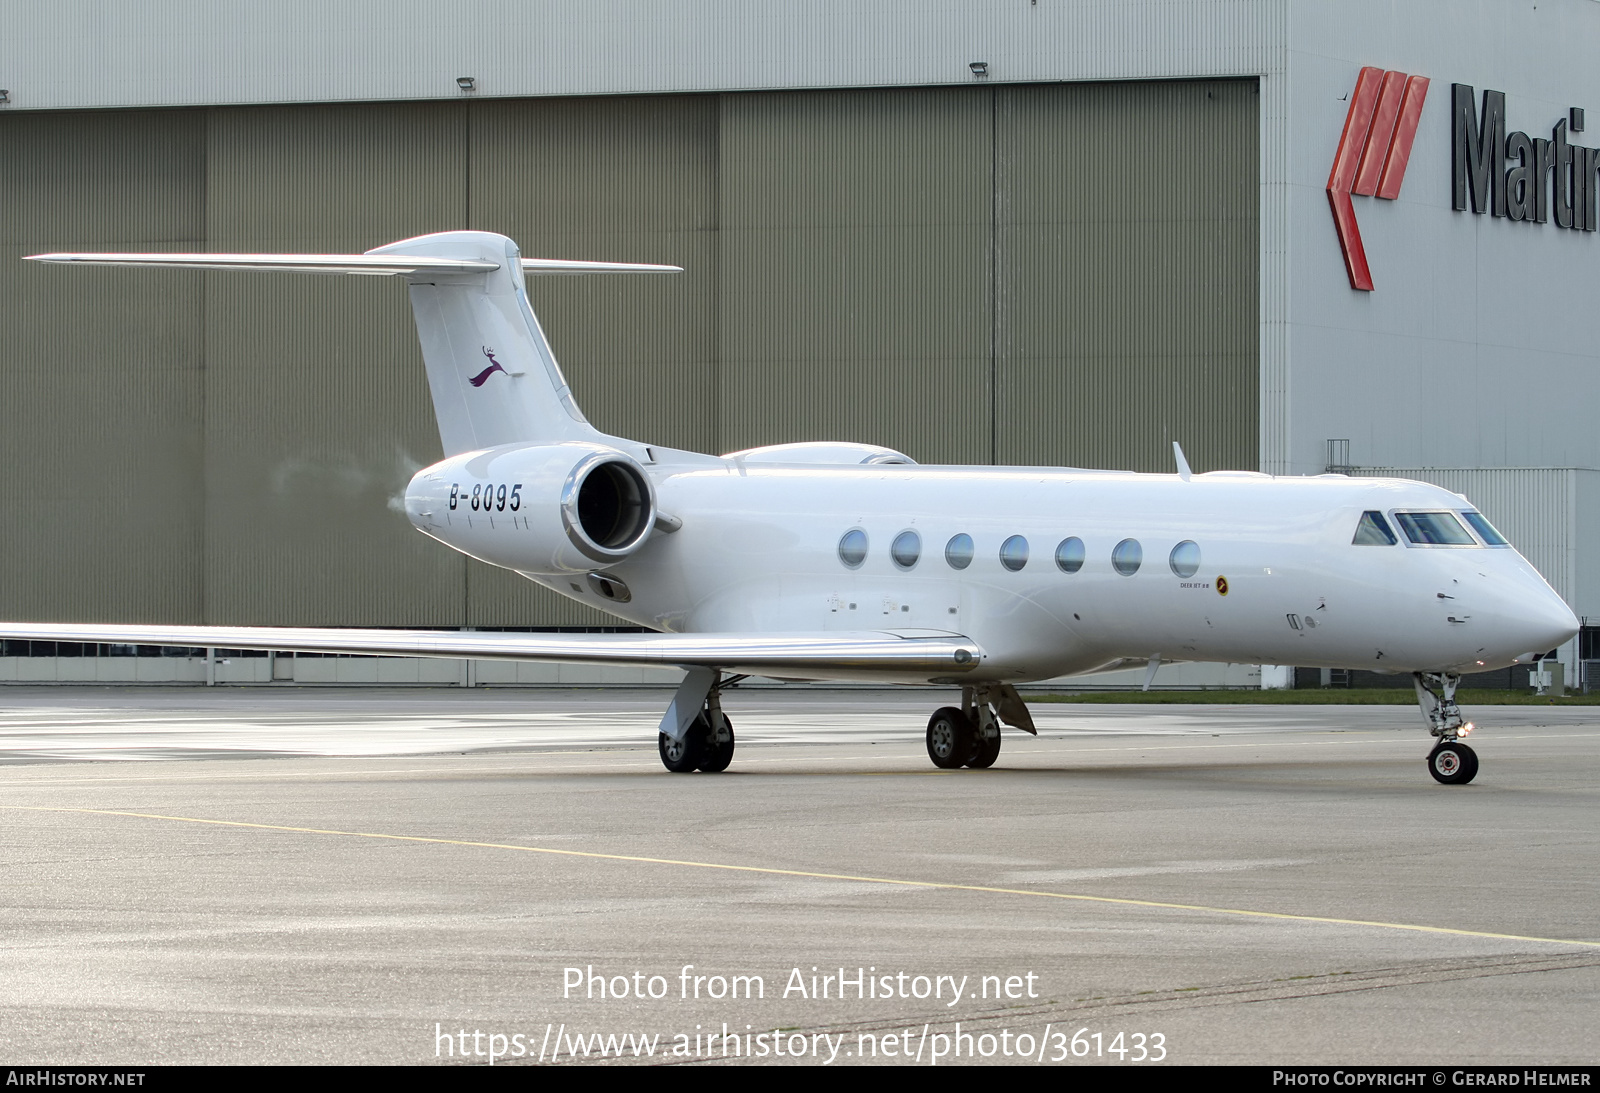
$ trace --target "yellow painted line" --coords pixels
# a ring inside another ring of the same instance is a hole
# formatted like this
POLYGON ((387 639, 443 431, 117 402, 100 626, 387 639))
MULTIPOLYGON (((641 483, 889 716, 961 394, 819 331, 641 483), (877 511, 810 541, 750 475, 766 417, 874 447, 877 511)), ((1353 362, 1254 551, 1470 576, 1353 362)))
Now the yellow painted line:
POLYGON ((1363 920, 1035 890, 728 864, 431 837, 326 829, 87 808, 0 805, 0 809, 124 817, 269 831, 513 851, 585 859, 658 865, 763 875, 839 881, 943 891, 958 891, 1182 911, 1293 922, 1365 927, 1430 934, 1559 945, 1600 949, 1600 941, 1552 938, 1372 920, 1363 920))

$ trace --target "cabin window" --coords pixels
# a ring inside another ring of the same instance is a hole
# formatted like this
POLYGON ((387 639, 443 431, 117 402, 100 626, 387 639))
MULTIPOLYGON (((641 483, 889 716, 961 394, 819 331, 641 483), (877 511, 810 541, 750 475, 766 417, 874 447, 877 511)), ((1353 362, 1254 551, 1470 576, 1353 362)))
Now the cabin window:
POLYGON ((1023 536, 1013 535, 1005 540, 1000 549, 999 556, 1001 563, 1006 569, 1014 572, 1022 570, 1027 562, 1029 549, 1027 540, 1023 536))
POLYGON ((963 570, 970 565, 974 557, 974 544, 970 535, 960 532, 949 540, 945 549, 945 557, 948 565, 954 570, 963 570))
POLYGON ((1511 545, 1478 511, 1465 511, 1460 514, 1484 542, 1487 546, 1496 547, 1503 547, 1511 545))
POLYGON ((1084 542, 1079 537, 1069 537, 1061 542, 1055 550, 1055 560, 1058 567, 1062 572, 1070 574, 1078 572, 1083 566, 1086 556, 1084 542))
POLYGON ((1353 545, 1396 545, 1397 538, 1384 518, 1378 511, 1369 510, 1363 514, 1353 539, 1353 545))
POLYGON ((1142 546, 1137 540, 1129 538, 1119 542, 1112 552, 1112 564, 1117 573, 1126 576, 1134 575, 1140 568, 1142 563, 1142 546))
POLYGON ((838 554, 841 561, 847 568, 854 569, 859 568, 865 559, 868 549, 868 537, 862 529, 856 528, 846 532, 839 541, 838 554))
POLYGON ((1173 573, 1180 578, 1186 579, 1193 577, 1200 567, 1201 559, 1200 548, 1192 541, 1184 541, 1174 547, 1169 557, 1169 565, 1173 573))
POLYGON ((906 530, 899 534, 893 541, 890 549, 891 557, 896 566, 904 570, 909 570, 915 566, 920 558, 921 544, 920 536, 915 530, 906 530))
POLYGON ((1424 545, 1477 546, 1476 542, 1451 512, 1398 512, 1393 515, 1411 544, 1424 545))

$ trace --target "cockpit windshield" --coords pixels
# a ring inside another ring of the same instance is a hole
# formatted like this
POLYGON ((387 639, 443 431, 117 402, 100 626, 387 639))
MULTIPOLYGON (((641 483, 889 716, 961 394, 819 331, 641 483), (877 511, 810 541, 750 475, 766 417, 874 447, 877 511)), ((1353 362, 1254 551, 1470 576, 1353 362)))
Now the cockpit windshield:
POLYGON ((1409 541, 1417 545, 1463 546, 1477 546, 1476 541, 1451 512, 1398 512, 1393 515, 1409 541))
POLYGON ((1362 516, 1353 539, 1353 545, 1396 545, 1397 539, 1382 515, 1377 511, 1368 510, 1362 516))
POLYGON ((1508 541, 1493 527, 1481 513, 1474 511, 1465 511, 1460 514, 1478 534, 1485 544, 1492 547, 1501 547, 1510 545, 1508 541))

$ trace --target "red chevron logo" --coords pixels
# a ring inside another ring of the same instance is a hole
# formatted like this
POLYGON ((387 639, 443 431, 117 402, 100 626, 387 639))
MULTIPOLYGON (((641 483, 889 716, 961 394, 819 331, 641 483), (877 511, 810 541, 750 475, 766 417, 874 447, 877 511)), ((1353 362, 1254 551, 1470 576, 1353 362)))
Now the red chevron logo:
POLYGON ((1359 73, 1327 185, 1327 193, 1352 290, 1370 291, 1374 288, 1355 214, 1351 195, 1372 196, 1391 201, 1398 198, 1429 85, 1429 78, 1364 66, 1359 73))

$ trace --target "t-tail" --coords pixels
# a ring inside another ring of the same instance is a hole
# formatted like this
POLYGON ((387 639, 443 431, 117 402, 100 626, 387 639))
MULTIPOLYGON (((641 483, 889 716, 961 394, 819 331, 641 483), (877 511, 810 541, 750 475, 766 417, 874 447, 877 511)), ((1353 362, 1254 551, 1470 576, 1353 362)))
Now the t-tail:
POLYGON ((523 274, 677 273, 677 266, 522 258, 515 243, 501 234, 457 230, 405 239, 358 255, 320 254, 167 254, 59 253, 31 256, 40 262, 174 268, 404 276, 407 280, 445 457, 503 445, 572 442, 619 443, 594 429, 579 410, 529 302, 523 274))

